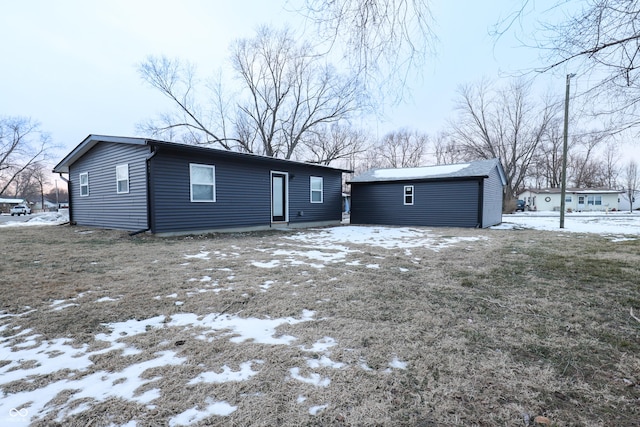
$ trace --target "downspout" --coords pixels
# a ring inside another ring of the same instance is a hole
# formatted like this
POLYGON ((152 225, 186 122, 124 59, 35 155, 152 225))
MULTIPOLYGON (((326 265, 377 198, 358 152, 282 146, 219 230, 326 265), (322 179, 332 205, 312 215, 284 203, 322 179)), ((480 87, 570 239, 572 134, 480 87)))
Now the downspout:
POLYGON ((479 198, 478 209, 478 223, 475 228, 483 228, 483 209, 484 187, 484 179, 481 178, 479 181, 479 195, 478 200, 479 198))
POLYGON ((145 160, 146 172, 146 183, 147 205, 147 228, 135 231, 129 233, 129 236, 134 236, 151 230, 152 218, 151 198, 150 183, 150 161, 157 153, 157 147, 150 145, 151 149, 150 153, 146 156, 145 160))
POLYGON ((67 183, 68 202, 69 208, 68 207, 69 213, 69 223, 73 225, 72 212, 72 194, 71 181, 62 176, 62 172, 59 172, 60 179, 67 183))

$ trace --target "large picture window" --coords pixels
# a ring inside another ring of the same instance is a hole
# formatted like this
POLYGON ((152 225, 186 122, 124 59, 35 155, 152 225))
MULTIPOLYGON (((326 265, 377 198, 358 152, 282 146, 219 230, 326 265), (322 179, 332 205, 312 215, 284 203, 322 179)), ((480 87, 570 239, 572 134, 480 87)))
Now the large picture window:
POLYGON ((86 173, 83 173, 79 174, 79 180, 80 196, 88 196, 89 194, 89 182, 88 173, 84 172, 86 173))
POLYGON ((323 177, 318 177, 310 176, 310 199, 311 203, 323 203, 323 177))
POLYGON ((414 203, 414 186, 410 185, 412 186, 404 186, 404 205, 413 205, 414 203))
POLYGON ((118 194, 129 193, 129 171, 128 164, 124 164, 116 166, 116 172, 117 192, 118 194))
POLYGON ((215 167, 210 165, 190 164, 190 184, 191 202, 216 202, 215 185, 215 167))
POLYGON ((601 206, 602 204, 602 196, 587 196, 587 204, 592 206, 594 205, 601 206))

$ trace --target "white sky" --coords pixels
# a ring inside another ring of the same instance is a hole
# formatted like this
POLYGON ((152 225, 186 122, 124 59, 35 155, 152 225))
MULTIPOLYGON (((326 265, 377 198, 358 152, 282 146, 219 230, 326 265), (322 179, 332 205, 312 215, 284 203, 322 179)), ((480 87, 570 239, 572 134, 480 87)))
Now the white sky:
MULTIPOLYGON (((72 0, 23 0, 1 2, 0 11, 0 58, 0 115, 29 116, 41 122, 43 129, 51 133, 54 141, 62 147, 57 161, 90 133, 127 136, 135 136, 135 124, 170 109, 171 104, 155 90, 142 83, 136 66, 149 55, 165 55, 189 61, 197 66, 201 77, 206 77, 225 63, 230 42, 238 38, 252 37, 257 26, 264 24, 287 24, 294 29, 303 26, 299 15, 283 10, 286 0, 265 2, 260 0, 230 1, 185 0, 180 2, 164 0, 111 0, 107 2, 72 0)), ((409 81, 413 97, 403 105, 385 108, 389 121, 362 123, 380 136, 394 128, 407 127, 434 135, 445 126, 445 122, 452 112, 452 102, 458 85, 475 82, 484 77, 494 79, 519 69, 537 66, 538 52, 520 47, 516 40, 506 37, 496 43, 488 34, 488 29, 516 6, 512 0, 495 0, 489 8, 486 2, 434 0, 432 6, 438 39, 437 56, 431 59, 420 77, 409 81)), ((543 76, 537 83, 541 92, 564 93, 564 69, 557 75, 543 76)), ((300 0, 288 0, 289 8, 300 0)), ((578 76, 574 84, 582 84, 578 76)))

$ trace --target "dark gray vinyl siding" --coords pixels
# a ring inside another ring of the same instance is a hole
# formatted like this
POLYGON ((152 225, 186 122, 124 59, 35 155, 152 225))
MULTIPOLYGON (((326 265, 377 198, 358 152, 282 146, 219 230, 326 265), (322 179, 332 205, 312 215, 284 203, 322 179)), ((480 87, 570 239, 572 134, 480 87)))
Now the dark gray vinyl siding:
POLYGON ((351 183, 351 224, 372 224, 414 226, 442 226, 475 227, 479 225, 480 180, 469 180, 465 181, 398 182, 351 183), (406 185, 414 185, 414 205, 404 205, 404 189, 406 185))
POLYGON ((148 147, 125 144, 98 144, 81 158, 70 166, 69 172, 70 186, 72 192, 70 209, 73 221, 80 225, 130 230, 139 230, 147 228, 147 204, 146 163, 145 159, 149 151, 148 147), (116 165, 129 164, 129 193, 117 194, 116 173, 116 165), (80 196, 79 174, 87 172, 89 179, 89 196, 80 196))
POLYGON ((325 176, 325 203, 313 207, 309 202, 309 176, 315 174, 316 168, 285 164, 250 158, 243 159, 231 158, 216 154, 195 156, 180 152, 161 148, 150 161, 152 218, 152 231, 158 233, 180 232, 184 231, 263 226, 271 226, 271 171, 289 172, 289 222, 302 222, 334 220, 339 221, 341 217, 341 194, 340 189, 341 175, 339 171, 325 172, 323 168, 317 168, 320 173, 315 176, 325 176), (190 192, 189 163, 215 165, 215 184, 216 202, 190 202, 190 192))
POLYGON ((315 170, 311 170, 304 168, 291 169, 294 176, 289 182, 290 183, 289 194, 290 199, 289 208, 289 220, 292 223, 327 221, 341 221, 342 217, 342 181, 341 172, 319 169, 315 170), (310 184, 310 176, 323 177, 323 203, 311 203, 310 184))
POLYGON ((483 228, 489 227, 493 225, 500 224, 502 220, 503 187, 498 170, 494 169, 487 179, 484 180, 483 209, 483 228))

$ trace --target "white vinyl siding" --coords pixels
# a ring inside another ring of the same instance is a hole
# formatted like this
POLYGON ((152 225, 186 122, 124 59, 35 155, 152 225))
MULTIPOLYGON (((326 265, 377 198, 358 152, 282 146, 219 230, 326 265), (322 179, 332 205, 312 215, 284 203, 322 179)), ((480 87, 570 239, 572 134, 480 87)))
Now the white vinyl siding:
POLYGON ((116 175, 117 193, 120 194, 129 193, 129 166, 127 163, 122 165, 116 165, 116 175))
POLYGON ((412 186, 404 186, 404 205, 413 205, 414 203, 414 186, 410 185, 412 186))
POLYGON ((192 202, 216 202, 215 179, 215 167, 210 165, 190 164, 190 193, 192 202))
POLYGON ((310 203, 323 203, 323 177, 318 177, 310 176, 310 203))
POLYGON ((80 173, 79 176, 79 180, 80 196, 84 197, 89 195, 89 182, 88 173, 86 172, 84 173, 80 173))

